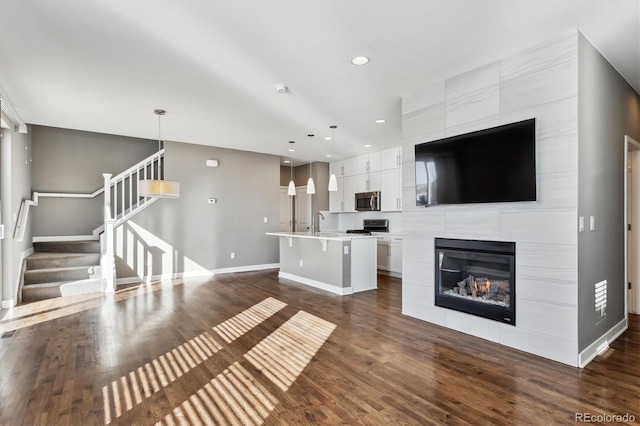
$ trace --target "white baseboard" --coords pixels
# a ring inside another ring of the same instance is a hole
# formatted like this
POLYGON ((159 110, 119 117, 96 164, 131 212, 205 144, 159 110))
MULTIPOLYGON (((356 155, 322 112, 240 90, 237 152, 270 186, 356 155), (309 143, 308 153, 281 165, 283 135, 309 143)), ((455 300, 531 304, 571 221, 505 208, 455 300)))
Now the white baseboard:
POLYGON ((99 240, 93 235, 76 235, 74 236, 39 236, 33 237, 32 242, 65 242, 76 241, 99 240))
POLYGON ((1 309, 8 309, 12 308, 17 305, 17 298, 15 298, 11 300, 2 300, 0 306, 1 309))
POLYGON ((155 275, 149 276, 120 278, 116 280, 116 285, 130 284, 147 281, 165 280, 187 278, 212 276, 221 274, 247 272, 279 268, 279 263, 270 264, 248 265, 236 267, 223 268, 208 270, 183 272, 177 273, 155 275))
POLYGON ((341 295, 349 295, 353 293, 352 287, 342 288, 318 281, 288 273, 280 271, 278 277, 298 282, 316 288, 336 294, 341 295))
POLYGON ((23 260, 30 255, 34 253, 34 249, 35 248, 31 247, 30 248, 26 250, 21 253, 21 261, 23 260))
POLYGON ((587 365, 600 354, 604 352, 608 348, 610 343, 616 340, 623 332, 627 330, 628 326, 627 317, 613 327, 602 336, 591 344, 581 352, 578 355, 578 367, 583 368, 587 365))

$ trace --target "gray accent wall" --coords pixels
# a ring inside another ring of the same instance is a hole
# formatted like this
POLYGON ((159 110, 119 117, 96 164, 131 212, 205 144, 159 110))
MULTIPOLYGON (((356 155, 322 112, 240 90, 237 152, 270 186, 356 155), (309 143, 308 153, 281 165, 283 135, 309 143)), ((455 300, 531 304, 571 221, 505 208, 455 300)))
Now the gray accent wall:
POLYGON ((578 279, 579 349, 583 350, 625 318, 625 299, 626 288, 624 269, 624 176, 626 169, 624 162, 624 135, 640 141, 640 97, 581 33, 579 39, 579 132, 578 215, 585 218, 586 230, 578 234, 578 279), (603 315, 595 306, 595 283, 607 280, 607 305, 603 315), (589 216, 595 217, 595 231, 589 231, 589 216))
POLYGON ((118 277, 155 275, 169 276, 182 273, 187 275, 228 268, 240 268, 245 266, 278 264, 279 259, 278 238, 265 235, 265 232, 277 232, 279 225, 279 202, 280 164, 277 156, 183 143, 165 142, 166 179, 180 182, 181 196, 177 199, 161 199, 143 211, 117 230, 118 277), (219 160, 218 168, 206 167, 205 162, 210 159, 219 160), (215 198, 217 202, 213 205, 207 202, 208 198, 215 198), (231 259, 231 252, 235 253, 235 259, 231 259))
MULTIPOLYGON (((110 173, 115 175, 134 165, 158 150, 158 141, 43 126, 32 126, 33 159, 32 184, 33 191, 48 192, 92 193, 104 185, 102 173, 110 173)), ((103 195, 91 199, 75 199, 41 198, 38 207, 32 208, 33 220, 33 236, 89 235, 102 224, 103 195)))

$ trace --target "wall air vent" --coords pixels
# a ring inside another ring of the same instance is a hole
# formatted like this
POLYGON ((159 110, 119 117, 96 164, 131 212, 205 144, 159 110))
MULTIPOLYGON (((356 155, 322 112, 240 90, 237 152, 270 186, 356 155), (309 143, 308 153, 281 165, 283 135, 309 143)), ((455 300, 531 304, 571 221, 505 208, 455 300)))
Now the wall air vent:
POLYGON ((594 301, 595 299, 595 311, 599 313, 601 318, 606 317, 607 295, 607 280, 603 280, 595 284, 594 301))

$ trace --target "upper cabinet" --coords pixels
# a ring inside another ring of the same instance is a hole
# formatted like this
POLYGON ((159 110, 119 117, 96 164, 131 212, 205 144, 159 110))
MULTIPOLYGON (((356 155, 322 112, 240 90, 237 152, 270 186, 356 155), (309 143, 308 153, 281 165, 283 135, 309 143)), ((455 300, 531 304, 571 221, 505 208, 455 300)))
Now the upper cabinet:
POLYGON ((344 172, 343 176, 347 177, 348 176, 356 176, 358 173, 358 157, 352 157, 354 158, 345 159, 343 162, 343 172, 344 172))
POLYGON ((396 168, 400 168, 402 165, 401 151, 401 147, 396 147, 390 149, 384 150, 380 152, 380 164, 381 170, 387 170, 396 168))
POLYGON ((401 192, 402 194, 401 147, 395 147, 384 151, 367 154, 339 161, 331 162, 330 167, 330 173, 335 173, 338 180, 338 191, 329 193, 329 207, 331 212, 355 212, 354 194, 360 192, 381 191, 381 211, 400 211, 402 207, 401 192))
POLYGON ((375 152, 377 153, 366 154, 356 157, 357 161, 357 173, 360 174, 380 171, 380 152, 375 152))
POLYGON ((332 161, 334 162, 330 162, 329 166, 330 174, 335 174, 337 178, 345 177, 344 176, 344 162, 342 161, 332 161))

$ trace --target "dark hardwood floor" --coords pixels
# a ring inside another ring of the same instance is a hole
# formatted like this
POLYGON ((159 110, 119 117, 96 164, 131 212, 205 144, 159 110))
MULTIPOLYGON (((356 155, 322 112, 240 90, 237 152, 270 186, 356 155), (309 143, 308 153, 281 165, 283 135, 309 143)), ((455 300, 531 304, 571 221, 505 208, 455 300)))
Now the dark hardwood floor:
POLYGON ((23 306, 0 320, 0 425, 212 424, 323 425, 484 424, 574 424, 575 413, 594 415, 633 415, 640 420, 640 317, 632 316, 629 329, 583 371, 401 315, 401 280, 379 275, 379 290, 340 297, 279 279, 275 270, 143 285, 122 290, 111 296, 91 296, 23 306))

